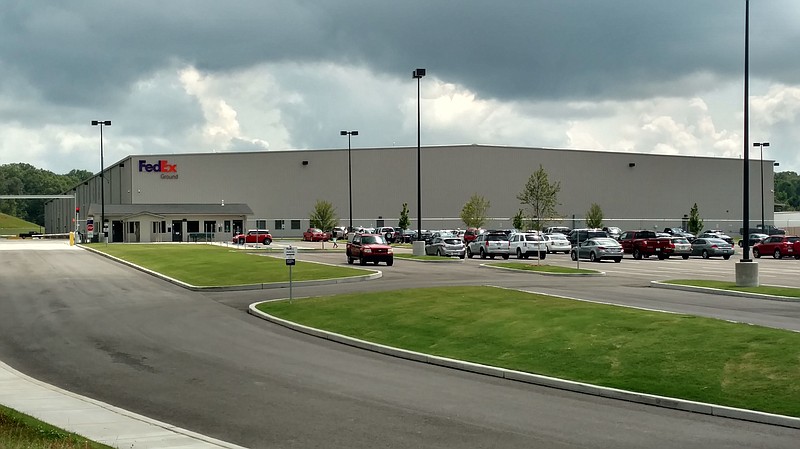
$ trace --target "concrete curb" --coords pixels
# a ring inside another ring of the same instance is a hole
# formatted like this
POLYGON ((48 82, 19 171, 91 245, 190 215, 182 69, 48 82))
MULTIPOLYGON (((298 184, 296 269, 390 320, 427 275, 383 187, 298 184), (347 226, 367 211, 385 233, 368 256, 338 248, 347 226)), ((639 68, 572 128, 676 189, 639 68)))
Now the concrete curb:
POLYGON ((267 301, 252 303, 248 309, 248 313, 287 328, 321 338, 366 350, 409 360, 480 374, 591 395, 666 408, 779 426, 800 429, 800 418, 755 411, 636 392, 606 387, 490 366, 430 355, 374 343, 302 325, 267 314, 257 309, 258 305, 267 301))
POLYGON ((768 300, 784 302, 800 302, 800 299, 781 296, 761 294, 748 292, 742 292, 715 288, 694 286, 672 284, 661 281, 651 281, 651 287, 684 291, 708 293, 713 294, 747 298, 768 300))
POLYGON ((518 272, 528 273, 537 275, 548 276, 576 277, 595 277, 606 276, 606 272, 586 273, 561 273, 539 272, 531 270, 523 270, 514 268, 506 267, 495 266, 486 264, 481 264, 478 266, 493 269, 504 270, 518 272))
MULTIPOLYGON (((283 282, 237 285, 229 286, 196 286, 167 276, 160 273, 105 253, 89 247, 81 246, 83 249, 123 264, 191 291, 209 291, 213 292, 236 291, 257 290, 287 288, 290 286, 289 282, 283 282)), ((329 285, 358 282, 382 278, 382 272, 378 270, 372 270, 361 268, 357 268, 359 269, 372 272, 370 274, 350 277, 304 281, 293 281, 291 285, 300 287, 304 286, 329 285)), ((306 263, 313 263, 325 265, 331 265, 318 262, 308 261, 303 261, 306 263)), ((262 256, 273 257, 267 254, 262 256)))

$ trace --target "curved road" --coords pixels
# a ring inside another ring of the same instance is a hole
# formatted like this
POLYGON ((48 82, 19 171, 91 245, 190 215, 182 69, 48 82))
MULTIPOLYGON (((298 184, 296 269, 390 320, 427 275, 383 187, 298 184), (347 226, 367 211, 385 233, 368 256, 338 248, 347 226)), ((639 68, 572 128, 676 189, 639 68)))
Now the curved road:
MULTIPOLYGON (((800 431, 645 406, 486 377, 375 354, 293 332, 243 313, 244 307, 252 301, 287 295, 286 290, 210 294, 190 292, 79 249, 56 251, 0 251, 0 359, 22 372, 47 382, 156 419, 237 444, 257 448, 353 448, 464 447, 487 448, 621 448, 748 447, 797 448, 800 431)), ((477 261, 444 266, 398 261, 382 280, 338 286, 295 288, 295 296, 367 289, 389 289, 417 285, 453 284, 453 275, 463 283, 507 285, 529 289, 580 292, 577 286, 585 281, 525 276, 475 267, 477 261)), ((762 310, 726 309, 709 301, 701 307, 721 313, 743 314, 778 325, 783 303, 772 303, 762 310)), ((647 283, 630 280, 628 288, 644 293, 642 300, 677 308, 692 300, 657 300, 649 294, 664 298, 693 295, 642 288, 647 283)), ((613 283, 607 278, 593 278, 591 292, 613 296, 613 283)), ((797 326, 798 308, 790 304, 786 328, 797 326)), ((342 255, 314 255, 341 264, 342 255)))

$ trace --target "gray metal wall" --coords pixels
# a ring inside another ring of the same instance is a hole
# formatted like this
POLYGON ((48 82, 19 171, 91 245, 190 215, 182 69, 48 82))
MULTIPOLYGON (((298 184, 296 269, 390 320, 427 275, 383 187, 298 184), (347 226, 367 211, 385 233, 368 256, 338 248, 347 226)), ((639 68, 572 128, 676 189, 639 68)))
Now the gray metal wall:
MULTIPOLYGON (((473 194, 482 195, 492 203, 488 214, 494 219, 485 227, 511 227, 511 219, 522 206, 517 199, 530 175, 542 165, 552 181, 559 181, 561 185, 558 210, 568 226, 581 226, 583 218, 592 203, 600 204, 608 224, 627 229, 678 226, 695 202, 707 228, 720 228, 737 234, 742 220, 742 160, 736 159, 611 152, 528 148, 474 145, 422 147, 422 228, 427 229, 464 227, 459 218, 460 210, 473 194)), ((348 149, 331 150, 311 150, 131 156, 112 166, 107 174, 107 203, 247 203, 255 213, 251 220, 264 219, 276 236, 297 235, 308 226, 308 217, 317 199, 333 202, 343 225, 348 223, 348 149), (155 165, 162 159, 177 169, 175 173, 139 172, 139 160, 155 165), (286 220, 286 231, 274 230, 275 219, 286 220), (288 229, 292 219, 301 221, 301 231, 288 229)), ((353 213, 355 226, 375 226, 380 216, 387 226, 396 226, 403 202, 408 204, 413 229, 417 229, 417 147, 352 149, 353 213)), ((751 161, 750 188, 750 215, 752 223, 760 222, 761 192, 759 160, 751 161)), ((773 222, 773 161, 764 161, 764 208, 767 221, 773 222)), ((89 201, 99 203, 99 190, 94 188, 89 201)))

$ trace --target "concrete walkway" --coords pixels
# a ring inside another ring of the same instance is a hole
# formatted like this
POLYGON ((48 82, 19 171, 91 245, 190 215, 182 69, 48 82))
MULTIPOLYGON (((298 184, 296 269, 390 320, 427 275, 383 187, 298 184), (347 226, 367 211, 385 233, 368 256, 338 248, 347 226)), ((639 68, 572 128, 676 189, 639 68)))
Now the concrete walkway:
POLYGON ((72 393, 34 379, 19 372, 0 361, 0 403, 8 407, 60 428, 80 435, 91 440, 118 448, 183 448, 187 449, 224 448, 242 448, 239 446, 215 439, 145 417, 111 405, 72 393))

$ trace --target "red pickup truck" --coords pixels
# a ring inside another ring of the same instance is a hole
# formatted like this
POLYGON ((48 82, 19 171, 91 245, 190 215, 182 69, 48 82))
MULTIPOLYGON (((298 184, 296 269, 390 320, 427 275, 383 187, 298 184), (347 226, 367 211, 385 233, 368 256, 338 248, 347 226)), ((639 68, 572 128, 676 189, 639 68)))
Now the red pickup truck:
POLYGON ((621 234, 618 240, 622 246, 624 253, 632 254, 634 259, 638 259, 655 255, 661 260, 668 258, 674 251, 674 245, 670 238, 658 238, 654 231, 646 230, 636 230, 632 231, 626 231, 621 234))
POLYGON ((347 243, 346 252, 347 260, 348 264, 353 264, 357 258, 361 266, 370 261, 376 265, 383 260, 388 266, 393 266, 393 249, 387 243, 382 235, 372 234, 355 234, 350 242, 347 243))

